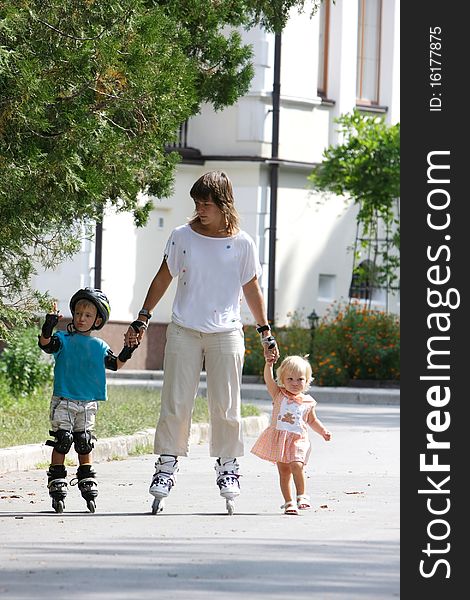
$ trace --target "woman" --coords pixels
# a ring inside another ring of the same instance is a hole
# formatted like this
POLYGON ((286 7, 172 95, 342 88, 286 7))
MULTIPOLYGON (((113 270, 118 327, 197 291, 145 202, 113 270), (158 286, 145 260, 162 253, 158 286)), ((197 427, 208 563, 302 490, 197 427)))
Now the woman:
POLYGON ((175 228, 167 242, 162 263, 150 286, 138 318, 126 333, 126 341, 133 346, 141 340, 153 310, 165 293, 174 277, 179 277, 171 321, 168 327, 164 359, 164 376, 160 417, 156 427, 154 450, 159 456, 149 492, 154 496, 153 513, 158 513, 175 482, 179 456, 188 456, 192 408, 197 392, 201 370, 204 364, 207 376, 207 395, 211 424, 210 455, 217 458, 215 467, 220 494, 226 499, 228 513, 233 513, 233 499, 240 494, 238 457, 244 454, 240 412, 241 398, 240 391, 244 352, 243 327, 240 316, 240 305, 243 295, 258 326, 266 358, 276 362, 280 354, 268 324, 264 301, 258 282, 261 269, 255 244, 251 237, 239 228, 239 217, 234 205, 232 184, 224 172, 214 171, 203 175, 194 184, 190 192, 195 204, 195 212, 189 223, 175 228))

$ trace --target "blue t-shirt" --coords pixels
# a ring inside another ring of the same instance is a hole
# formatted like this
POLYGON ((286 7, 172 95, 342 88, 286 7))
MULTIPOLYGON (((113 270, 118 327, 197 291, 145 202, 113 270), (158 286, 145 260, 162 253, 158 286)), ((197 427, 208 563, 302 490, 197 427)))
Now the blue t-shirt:
POLYGON ((54 334, 60 341, 60 349, 53 354, 55 361, 53 395, 81 401, 102 401, 107 399, 105 359, 109 349, 108 344, 99 338, 77 333, 71 334, 63 331, 59 331, 54 334))

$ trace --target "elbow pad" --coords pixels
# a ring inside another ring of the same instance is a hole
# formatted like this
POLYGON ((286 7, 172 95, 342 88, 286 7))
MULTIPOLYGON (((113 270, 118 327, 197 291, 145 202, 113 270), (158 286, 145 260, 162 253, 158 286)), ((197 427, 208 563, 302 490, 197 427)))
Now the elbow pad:
POLYGON ((38 339, 38 345, 45 353, 50 354, 57 352, 60 348, 60 342, 59 340, 56 336, 52 336, 47 344, 43 346, 40 342, 40 338, 41 336, 39 334, 38 339))
POLYGON ((105 367, 105 368, 113 371, 117 371, 117 357, 113 354, 111 350, 108 350, 108 352, 104 359, 105 367))

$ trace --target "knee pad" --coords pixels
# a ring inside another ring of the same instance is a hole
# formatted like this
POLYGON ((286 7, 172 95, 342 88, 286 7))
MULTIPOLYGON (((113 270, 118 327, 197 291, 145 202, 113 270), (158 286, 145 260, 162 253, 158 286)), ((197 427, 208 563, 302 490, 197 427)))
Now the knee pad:
POLYGON ((81 455, 85 455, 90 453, 94 447, 92 432, 88 431, 84 431, 80 432, 73 432, 74 447, 77 454, 81 455))
POLYGON ((56 438, 54 442, 50 440, 46 441, 46 445, 52 446, 58 453, 63 454, 67 454, 72 446, 73 440, 73 436, 71 432, 64 430, 60 429, 56 431, 49 431, 50 435, 56 438))

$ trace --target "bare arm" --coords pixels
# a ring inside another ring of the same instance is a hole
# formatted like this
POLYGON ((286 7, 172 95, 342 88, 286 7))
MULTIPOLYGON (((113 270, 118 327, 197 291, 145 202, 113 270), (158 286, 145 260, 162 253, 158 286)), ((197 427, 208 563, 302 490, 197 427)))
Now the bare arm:
POLYGON ((311 427, 314 431, 318 433, 328 442, 331 438, 331 433, 325 427, 318 417, 317 417, 314 409, 312 409, 311 416, 309 423, 311 427))
POLYGON ((266 361, 264 369, 264 380, 266 384, 268 391, 273 399, 278 390, 278 386, 275 381, 273 375, 273 362, 266 361))
POLYGON ((268 324, 266 310, 263 296, 256 276, 243 286, 243 292, 249 308, 257 324, 261 326, 268 324))
MULTIPOLYGON (((256 322, 259 326, 268 325, 268 321, 266 311, 264 300, 258 281, 256 276, 243 286, 243 292, 248 306, 256 322)), ((279 351, 277 343, 274 348, 267 348, 267 346, 263 344, 265 359, 274 362, 278 361, 279 355, 279 351)), ((263 332, 263 337, 270 335, 270 330, 263 332)))
POLYGON ((144 301, 142 308, 144 308, 151 312, 162 298, 169 286, 173 278, 170 273, 166 260, 164 258, 157 273, 151 283, 144 301))
MULTIPOLYGON (((142 307, 151 313, 165 293, 173 279, 170 273, 166 260, 164 258, 157 273, 153 279, 150 285, 142 307)), ((126 344, 132 346, 136 343, 140 343, 145 331, 144 326, 140 329, 138 334, 136 334, 133 328, 130 326, 125 335, 126 344)), ((145 323, 148 322, 148 318, 140 314, 139 315, 138 319, 145 323)))

